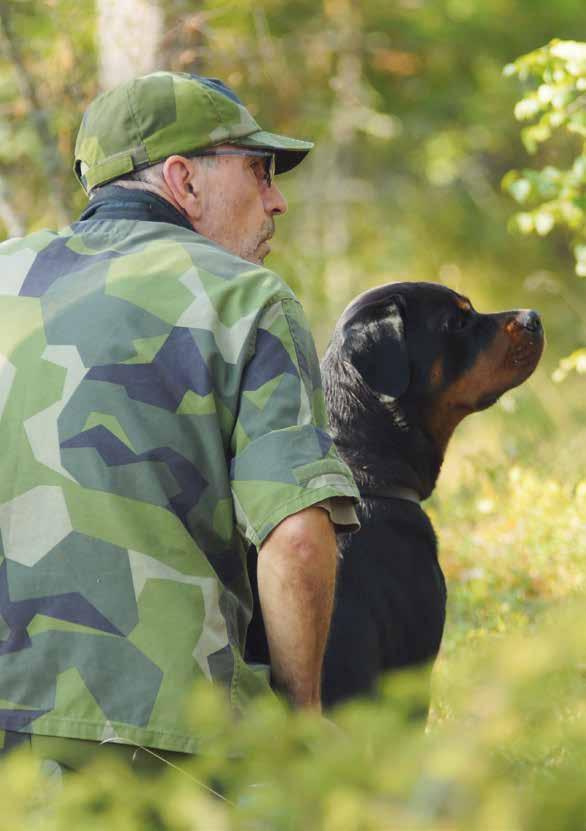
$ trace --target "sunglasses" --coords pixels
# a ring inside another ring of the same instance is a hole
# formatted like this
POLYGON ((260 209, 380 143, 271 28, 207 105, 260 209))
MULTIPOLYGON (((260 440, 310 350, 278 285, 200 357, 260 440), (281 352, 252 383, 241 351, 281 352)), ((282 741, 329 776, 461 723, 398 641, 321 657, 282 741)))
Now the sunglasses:
POLYGON ((268 151, 244 150, 233 149, 235 150, 206 150, 189 155, 196 158, 198 157, 223 156, 239 156, 261 158, 264 162, 263 179, 270 189, 276 172, 276 159, 275 154, 268 151))

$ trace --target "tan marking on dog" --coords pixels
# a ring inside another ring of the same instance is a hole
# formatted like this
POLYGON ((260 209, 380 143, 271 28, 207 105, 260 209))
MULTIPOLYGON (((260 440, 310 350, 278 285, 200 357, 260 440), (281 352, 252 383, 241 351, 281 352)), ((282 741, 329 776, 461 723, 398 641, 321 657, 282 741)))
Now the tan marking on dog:
POLYGON ((483 390, 489 390, 490 381, 494 378, 495 360, 490 358, 492 350, 480 354, 472 367, 449 386, 443 390, 435 401, 428 420, 428 428, 436 440, 441 452, 445 452, 447 445, 455 429, 462 419, 473 411, 473 398, 477 400, 479 389, 481 396, 483 390))
POLYGON ((443 356, 439 356, 434 362, 431 369, 430 374, 430 378, 431 388, 436 389, 440 387, 442 382, 444 373, 443 356))
POLYGON ((523 382, 533 371, 541 354, 541 348, 536 343, 535 364, 528 370, 528 365, 517 366, 512 359, 513 350, 522 337, 527 337, 527 331, 515 320, 506 319, 497 333, 489 348, 479 354, 473 366, 440 393, 433 403, 427 422, 428 428, 436 440, 443 453, 454 430, 463 418, 479 408, 479 402, 487 396, 499 395, 523 382))
POLYGON ((472 306, 469 300, 465 298, 458 296, 456 300, 456 304, 462 311, 467 312, 472 312, 472 306))

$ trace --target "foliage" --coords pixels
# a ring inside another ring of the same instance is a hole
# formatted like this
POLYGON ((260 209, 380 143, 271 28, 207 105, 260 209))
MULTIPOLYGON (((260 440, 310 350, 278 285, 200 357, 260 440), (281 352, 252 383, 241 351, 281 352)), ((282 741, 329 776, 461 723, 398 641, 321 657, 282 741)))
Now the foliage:
POLYGON ((490 634, 500 634, 526 630, 549 607, 586 589, 586 480, 562 483, 555 478, 526 466, 514 465, 509 468, 488 463, 481 455, 468 471, 467 480, 451 497, 438 499, 434 509, 442 544, 442 562, 451 585, 450 604, 450 622, 444 652, 448 654, 490 634))
POLYGON ((0 3, 0 182, 5 204, 9 202, 17 222, 25 228, 62 223, 82 204, 78 187, 71 173, 73 148, 79 120, 79 104, 96 93, 92 3, 88 1, 50 0, 46 2, 29 2, 25 0, 8 1, 0 3))
POLYGON ((218 691, 200 688, 192 699, 199 726, 215 732, 215 748, 154 779, 142 780, 124 767, 98 761, 79 774, 70 774, 59 791, 23 752, 2 764, 0 786, 6 821, 14 831, 37 828, 59 831, 111 828, 117 831, 168 831, 244 829, 351 831, 393 829, 484 831, 488 828, 525 831, 559 828, 580 831, 586 818, 584 783, 586 740, 584 654, 586 625, 582 602, 554 616, 532 633, 522 637, 491 638, 451 663, 449 675, 444 673, 442 694, 450 696, 450 707, 427 734, 405 721, 398 703, 411 693, 415 681, 404 677, 386 682, 378 702, 351 705, 336 712, 336 727, 306 714, 292 714, 273 700, 258 701, 246 719, 233 722, 218 691), (209 787, 222 794, 214 798, 209 787))
MULTIPOLYGON (((505 74, 518 76, 529 88, 515 108, 515 115, 519 121, 537 121, 522 130, 523 141, 529 153, 534 154, 546 144, 553 146, 554 155, 564 157, 563 168, 556 164, 546 163, 539 169, 512 170, 503 178, 503 186, 524 209, 512 218, 511 226, 523 234, 535 233, 543 237, 557 227, 568 232, 576 261, 576 274, 586 278, 586 43, 555 40, 548 45, 523 56, 505 68, 505 74)), ((553 378, 558 382, 564 380, 572 369, 582 374, 586 371, 586 348, 579 348, 561 360, 553 378)))
POLYGON ((544 237, 557 225, 565 227, 573 234, 578 276, 586 276, 586 43, 554 40, 548 45, 523 56, 505 68, 505 74, 516 74, 523 82, 532 82, 532 89, 516 104, 515 115, 520 121, 539 119, 521 132, 527 151, 534 154, 543 143, 550 141, 557 131, 564 131, 576 138, 568 155, 574 156, 571 166, 564 170, 549 164, 540 170, 511 171, 504 179, 504 186, 520 204, 532 209, 516 214, 513 225, 523 233, 535 232, 544 237))

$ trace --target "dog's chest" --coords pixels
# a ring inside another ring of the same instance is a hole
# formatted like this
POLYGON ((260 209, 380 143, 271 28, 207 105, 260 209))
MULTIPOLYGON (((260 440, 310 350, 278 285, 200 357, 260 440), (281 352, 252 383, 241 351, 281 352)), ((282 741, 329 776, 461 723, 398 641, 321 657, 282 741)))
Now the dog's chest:
POLYGON ((366 503, 359 506, 359 515, 362 525, 360 532, 343 538, 341 549, 343 557, 338 580, 337 609, 350 608, 354 610, 356 624, 360 618, 365 629, 376 634, 384 670, 426 660, 434 656, 439 648, 445 617, 446 594, 444 578, 437 558, 436 538, 429 520, 418 506, 396 500, 380 500, 387 504, 375 505, 366 503))

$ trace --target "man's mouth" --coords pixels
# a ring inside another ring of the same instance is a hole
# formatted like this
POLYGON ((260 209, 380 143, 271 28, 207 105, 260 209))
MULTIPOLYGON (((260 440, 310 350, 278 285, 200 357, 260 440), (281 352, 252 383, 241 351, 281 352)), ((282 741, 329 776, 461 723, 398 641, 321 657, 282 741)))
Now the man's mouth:
POLYGON ((271 246, 268 241, 272 239, 275 232, 275 225, 273 220, 264 225, 265 235, 260 241, 256 250, 257 251, 257 255, 262 261, 271 251, 271 246))

